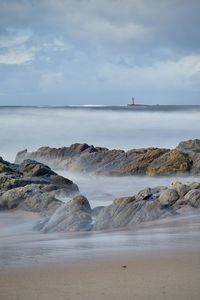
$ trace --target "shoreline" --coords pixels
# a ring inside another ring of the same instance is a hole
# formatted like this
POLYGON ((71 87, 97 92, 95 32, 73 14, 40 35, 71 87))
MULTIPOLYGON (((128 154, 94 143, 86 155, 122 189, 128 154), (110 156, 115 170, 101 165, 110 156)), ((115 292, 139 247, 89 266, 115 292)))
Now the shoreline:
POLYGON ((91 300, 94 299, 153 299, 199 299, 200 291, 200 252, 191 250, 169 253, 162 253, 158 255, 150 255, 139 257, 135 256, 125 257, 121 257, 103 261, 94 261, 69 264, 54 264, 38 267, 32 267, 29 269, 23 269, 0 271, 0 297, 5 300, 18 299, 23 300, 27 299, 31 300, 36 299, 40 300, 83 299, 91 300))

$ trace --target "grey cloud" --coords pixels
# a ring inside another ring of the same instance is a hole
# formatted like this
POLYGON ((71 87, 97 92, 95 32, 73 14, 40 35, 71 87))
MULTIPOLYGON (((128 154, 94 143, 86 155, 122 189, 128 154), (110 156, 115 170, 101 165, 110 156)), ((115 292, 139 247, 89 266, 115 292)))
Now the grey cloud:
MULTIPOLYGON (((48 101, 54 95, 60 95, 59 99, 66 97, 78 101, 85 101, 83 96, 94 101, 98 101, 105 95, 109 95, 110 102, 116 102, 116 95, 129 95, 134 91, 146 95, 164 91, 171 95, 174 91, 174 99, 179 94, 199 91, 200 79, 199 73, 200 49, 199 15, 200 7, 200 0, 164 0, 160 1, 156 0, 54 0, 0 0, 0 71, 3 84, 1 84, 0 96, 12 90, 18 94, 27 93, 37 94, 37 100, 31 101, 48 101), (46 95, 48 100, 44 100, 44 94, 46 95)), ((195 100, 199 96, 195 94, 195 100)))

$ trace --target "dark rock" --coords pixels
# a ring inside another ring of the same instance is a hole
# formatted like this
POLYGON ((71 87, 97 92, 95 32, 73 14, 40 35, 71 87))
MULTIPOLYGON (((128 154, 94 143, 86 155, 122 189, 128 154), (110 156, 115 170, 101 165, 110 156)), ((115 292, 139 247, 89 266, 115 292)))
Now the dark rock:
POLYGON ((44 176, 56 175, 56 173, 51 170, 48 166, 33 160, 27 159, 28 160, 24 160, 19 166, 19 171, 25 176, 31 177, 44 176))

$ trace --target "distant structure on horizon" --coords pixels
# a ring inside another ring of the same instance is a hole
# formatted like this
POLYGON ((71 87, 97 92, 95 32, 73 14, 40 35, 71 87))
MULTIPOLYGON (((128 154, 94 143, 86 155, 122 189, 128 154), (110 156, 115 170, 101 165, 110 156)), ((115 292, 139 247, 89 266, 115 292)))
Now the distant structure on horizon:
POLYGON ((129 107, 146 107, 151 106, 153 105, 143 104, 137 104, 135 103, 135 99, 136 98, 132 97, 132 103, 126 105, 129 107))
POLYGON ((132 103, 127 104, 127 106, 140 106, 142 104, 135 104, 135 98, 133 96, 131 100, 132 100, 132 103))

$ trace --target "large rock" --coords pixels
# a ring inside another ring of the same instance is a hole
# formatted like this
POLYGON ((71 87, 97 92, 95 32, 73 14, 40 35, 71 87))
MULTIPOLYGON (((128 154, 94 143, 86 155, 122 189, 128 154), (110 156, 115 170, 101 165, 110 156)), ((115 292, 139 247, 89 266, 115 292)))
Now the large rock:
POLYGON ((175 174, 184 174, 189 172, 191 167, 191 163, 189 158, 188 155, 181 152, 177 150, 173 150, 164 154, 160 157, 154 160, 149 166, 147 170, 147 175, 152 176, 166 175, 175 174))
POLYGON ((184 197, 185 202, 186 200, 186 204, 188 201, 190 205, 196 208, 199 208, 200 206, 200 189, 193 189, 195 190, 190 190, 184 197))
POLYGON ((41 176, 45 176, 56 175, 56 173, 54 172, 46 165, 33 160, 27 159, 28 160, 24 160, 19 166, 19 172, 23 174, 25 176, 32 177, 41 176))
POLYGON ((35 212, 41 212, 44 214, 45 210, 48 214, 57 208, 62 203, 55 198, 58 196, 66 197, 74 195, 79 192, 78 187, 70 180, 59 175, 53 171, 47 166, 32 160, 27 160, 19 165, 7 162, 0 158, 1 171, 0 172, 0 210, 18 208, 35 212))
POLYGON ((190 188, 187 184, 184 184, 180 182, 173 182, 172 184, 172 188, 175 189, 181 199, 183 197, 189 192, 190 188))
POLYGON ((187 153, 189 156, 192 162, 191 172, 194 174, 200 174, 200 139, 193 139, 195 140, 190 140, 181 142, 177 147, 178 150, 184 153, 187 153))
POLYGON ((173 205, 179 198, 179 196, 176 190, 174 189, 168 188, 170 189, 168 189, 161 191, 161 193, 159 197, 159 200, 162 205, 173 205))
POLYGON ((20 163, 24 160, 29 159, 40 161, 42 163, 49 165, 55 169, 63 169, 78 172, 89 172, 99 174, 118 176, 133 175, 146 175, 153 176, 179 174, 185 174, 189 173, 200 174, 200 163, 199 140, 193 140, 195 141, 181 142, 176 150, 153 148, 134 149, 127 151, 114 149, 110 150, 106 148, 90 146, 87 144, 74 144, 68 147, 58 148, 42 147, 34 152, 29 152, 26 150, 19 152, 16 157, 16 163, 20 163))
POLYGON ((12 189, 7 191, 0 196, 0 210, 3 210, 17 208, 27 211, 41 213, 44 215, 48 215, 50 214, 58 208, 62 203, 62 202, 49 193, 43 191, 43 185, 31 184, 26 186, 12 189))
MULTIPOLYGON (((103 230, 121 228, 131 228, 135 225, 141 223, 155 220, 169 216, 173 216, 181 213, 188 208, 192 209, 196 209, 200 207, 200 189, 198 189, 198 184, 192 183, 183 184, 179 182, 167 187, 146 188, 135 195, 128 197, 122 197, 114 200, 111 205, 104 207, 97 207, 92 210, 88 201, 84 196, 80 195, 75 197, 67 203, 60 205, 52 215, 47 217, 37 224, 37 229, 44 233, 60 231, 74 231, 103 230), (183 196, 186 190, 190 190, 183 196), (172 189, 172 186, 177 188, 172 189)), ((54 200, 50 203, 53 204, 54 200)))
POLYGON ((40 226, 40 230, 42 233, 46 233, 58 231, 87 231, 91 229, 92 223, 92 211, 90 205, 88 201, 84 196, 80 195, 75 197, 70 201, 66 204, 64 204, 58 208, 50 218, 45 222, 44 222, 43 226, 40 226))
POLYGON ((159 200, 138 200, 140 201, 123 202, 119 205, 111 205, 102 209, 97 216, 94 224, 92 230, 102 230, 116 228, 130 227, 136 224, 140 223, 154 220, 174 214, 176 210, 163 209, 160 204, 159 200))
POLYGON ((192 155, 198 153, 200 153, 200 141, 199 139, 195 139, 193 140, 183 141, 178 144, 177 149, 178 150, 184 153, 186 153, 192 155))

